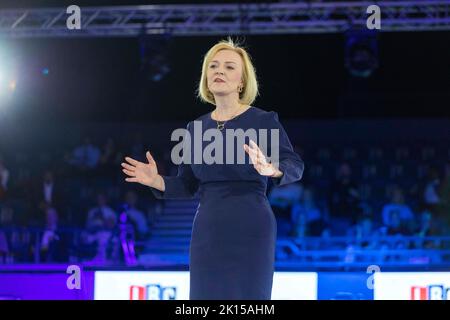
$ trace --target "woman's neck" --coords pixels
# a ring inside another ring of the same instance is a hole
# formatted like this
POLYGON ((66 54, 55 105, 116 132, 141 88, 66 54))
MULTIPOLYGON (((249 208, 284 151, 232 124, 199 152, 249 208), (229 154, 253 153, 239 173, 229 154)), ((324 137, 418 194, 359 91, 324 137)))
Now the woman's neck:
POLYGON ((215 97, 216 109, 215 107, 214 113, 214 117, 219 120, 226 120, 234 116, 238 113, 243 109, 243 106, 236 97, 224 96, 222 97, 218 96, 220 97, 215 97))

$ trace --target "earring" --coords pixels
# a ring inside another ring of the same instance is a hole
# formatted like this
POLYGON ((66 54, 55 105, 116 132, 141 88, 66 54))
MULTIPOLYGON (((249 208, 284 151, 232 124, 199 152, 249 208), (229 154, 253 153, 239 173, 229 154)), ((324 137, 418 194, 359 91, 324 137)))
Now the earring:
POLYGON ((243 87, 241 86, 239 86, 238 92, 241 93, 243 89, 243 87))

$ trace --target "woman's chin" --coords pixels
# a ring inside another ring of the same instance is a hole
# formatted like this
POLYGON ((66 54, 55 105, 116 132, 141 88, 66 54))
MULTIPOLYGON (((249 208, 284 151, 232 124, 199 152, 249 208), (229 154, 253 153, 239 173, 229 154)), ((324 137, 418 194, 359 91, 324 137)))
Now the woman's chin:
POLYGON ((230 94, 231 93, 226 91, 220 90, 211 90, 212 94, 215 96, 225 96, 230 94))

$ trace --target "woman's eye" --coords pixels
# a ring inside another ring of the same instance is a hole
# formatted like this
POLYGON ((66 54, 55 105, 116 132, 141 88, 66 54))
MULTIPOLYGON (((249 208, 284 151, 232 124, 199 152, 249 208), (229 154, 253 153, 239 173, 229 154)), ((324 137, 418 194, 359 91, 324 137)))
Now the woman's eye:
POLYGON ((215 68, 216 66, 215 65, 211 65, 210 68, 215 68))
POLYGON ((227 68, 233 70, 235 68, 231 67, 229 67, 227 68))

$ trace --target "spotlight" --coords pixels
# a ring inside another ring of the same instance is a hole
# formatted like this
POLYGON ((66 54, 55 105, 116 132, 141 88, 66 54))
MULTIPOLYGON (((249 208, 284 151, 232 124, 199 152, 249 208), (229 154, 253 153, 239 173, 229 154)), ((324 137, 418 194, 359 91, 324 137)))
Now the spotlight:
POLYGON ((167 57, 167 53, 171 38, 170 34, 154 35, 149 35, 145 33, 145 30, 142 30, 139 39, 139 47, 141 63, 141 71, 149 81, 160 82, 171 70, 170 63, 167 57))
POLYGON ((378 68, 378 49, 376 35, 375 31, 365 31, 351 30, 346 33, 345 60, 345 66, 353 76, 367 78, 378 68))
POLYGON ((1 70, 0 71, 0 95, 2 95, 5 90, 4 80, 4 76, 1 70))
POLYGON ((9 89, 12 91, 14 91, 16 87, 16 82, 17 81, 13 80, 11 81, 10 81, 9 85, 9 89))

